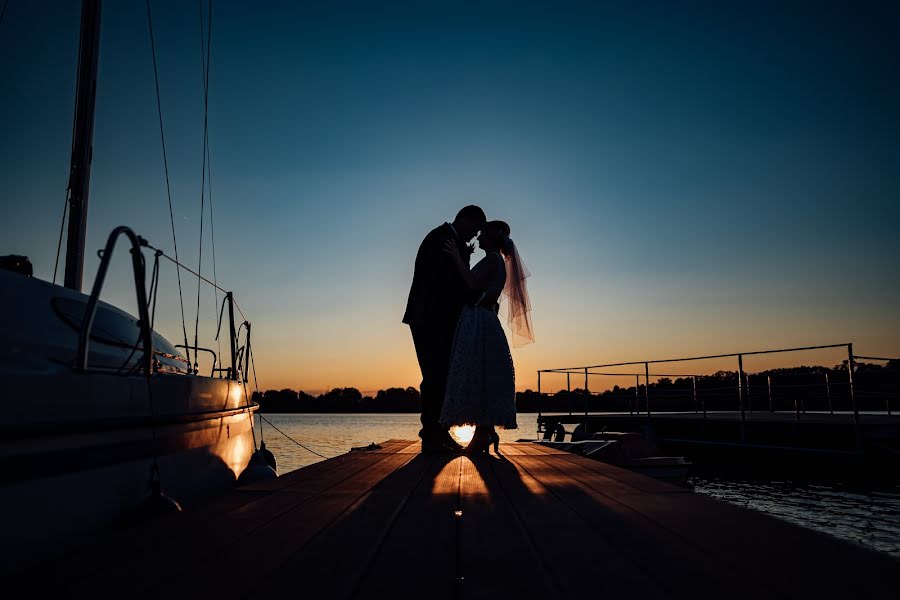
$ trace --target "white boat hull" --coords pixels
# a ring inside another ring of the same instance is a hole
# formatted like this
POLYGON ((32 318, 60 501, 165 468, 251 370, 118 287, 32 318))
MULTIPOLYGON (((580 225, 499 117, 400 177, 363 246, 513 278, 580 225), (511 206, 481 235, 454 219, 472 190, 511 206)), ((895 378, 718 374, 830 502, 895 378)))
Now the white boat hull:
MULTIPOLYGON (((87 542, 95 533, 124 523, 148 495, 153 460, 158 462, 163 493, 184 504, 233 486, 254 451, 252 415, 257 406, 249 404, 240 381, 177 373, 178 352, 160 337, 153 343, 171 356, 152 377, 113 367, 127 362, 131 347, 92 341, 91 364, 107 365, 107 369, 83 371, 73 368, 78 334, 64 313, 87 297, 49 283, 0 271, 0 311, 4 320, 0 329, 0 375, 3 409, 0 413, 0 510, 6 522, 0 547, 0 572, 10 572, 87 542)), ((138 336, 128 330, 129 322, 137 332, 133 317, 104 304, 108 338, 121 330, 131 345, 138 336)))

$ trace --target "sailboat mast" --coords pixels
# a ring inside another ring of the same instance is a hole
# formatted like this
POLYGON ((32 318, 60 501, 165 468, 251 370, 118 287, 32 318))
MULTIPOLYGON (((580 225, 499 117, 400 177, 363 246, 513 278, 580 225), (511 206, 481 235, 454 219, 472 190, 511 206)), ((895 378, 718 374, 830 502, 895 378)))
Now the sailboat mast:
POLYGON ((83 0, 82 8, 76 95, 75 115, 70 172, 68 185, 70 210, 68 228, 64 280, 64 286, 80 292, 82 288, 89 185, 92 154, 92 143, 99 53, 101 0, 83 0))

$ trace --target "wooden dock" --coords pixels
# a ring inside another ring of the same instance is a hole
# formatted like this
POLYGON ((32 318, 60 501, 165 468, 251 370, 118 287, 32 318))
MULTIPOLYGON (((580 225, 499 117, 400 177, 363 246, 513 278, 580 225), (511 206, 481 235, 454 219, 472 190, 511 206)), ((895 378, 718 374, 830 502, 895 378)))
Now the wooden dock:
POLYGON ((418 443, 394 440, 382 443, 380 450, 350 453, 287 474, 277 479, 241 488, 205 504, 114 533, 66 557, 26 574, 30 591, 52 588, 77 596, 157 597, 452 598, 853 598, 897 598, 900 593, 900 562, 889 556, 605 464, 534 444, 502 444, 501 457, 420 455, 418 443))

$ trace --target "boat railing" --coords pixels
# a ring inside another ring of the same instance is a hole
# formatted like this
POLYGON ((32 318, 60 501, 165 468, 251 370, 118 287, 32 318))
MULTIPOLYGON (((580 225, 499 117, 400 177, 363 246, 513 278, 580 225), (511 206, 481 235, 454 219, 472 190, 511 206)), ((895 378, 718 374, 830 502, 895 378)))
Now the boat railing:
MULTIPOLYGON (((620 413, 645 416, 652 420, 653 415, 695 413, 704 419, 714 417, 717 412, 739 413, 742 439, 746 421, 755 411, 775 413, 792 412, 797 422, 808 412, 852 415, 855 431, 859 430, 860 402, 869 407, 882 402, 886 414, 891 415, 891 399, 898 396, 897 389, 860 391, 855 381, 862 373, 859 369, 860 360, 891 362, 898 359, 855 355, 852 343, 834 344, 666 359, 631 361, 537 370, 538 434, 543 433, 543 417, 548 407, 547 378, 565 376, 565 385, 552 394, 556 405, 551 412, 576 417, 583 408, 585 424, 592 413, 620 413), (745 357, 830 349, 846 350, 843 368, 814 370, 802 373, 772 369, 758 373, 750 373, 745 368, 745 357), (718 361, 719 367, 723 361, 735 361, 736 369, 703 373, 701 368, 679 372, 674 363, 695 364, 699 361, 718 361), (632 381, 633 387, 609 389, 610 379, 632 381), (603 391, 591 391, 591 380, 606 379, 603 391), (583 387, 572 389, 573 378, 580 386, 583 377, 583 387), (786 407, 785 398, 793 402, 786 407)), ((881 374, 879 370, 864 370, 865 377, 881 374)), ((881 369, 889 375, 898 371, 881 369)))
MULTIPOLYGON (((154 358, 151 307, 146 286, 146 268, 143 252, 144 247, 153 251, 156 259, 165 258, 174 264, 176 268, 187 272, 224 294, 217 321, 217 340, 221 331, 226 308, 229 331, 230 366, 221 366, 218 355, 214 350, 196 345, 180 344, 175 347, 185 349, 187 356, 187 374, 199 374, 197 356, 201 351, 212 355, 211 377, 220 376, 239 381, 247 381, 251 357, 250 335, 251 326, 231 292, 151 245, 127 226, 119 226, 111 232, 103 250, 99 253, 101 260, 81 323, 76 362, 76 368, 84 371, 88 369, 89 343, 99 300, 117 241, 123 235, 130 241, 132 270, 139 316, 140 338, 143 354, 140 360, 142 369, 148 374, 154 372, 154 358), (235 311, 240 315, 242 322, 236 326, 235 311), (189 359, 191 348, 194 352, 194 360, 189 359), (242 345, 240 339, 242 330, 244 334, 242 345)), ((151 287, 158 285, 158 277, 154 276, 151 287)), ((152 289, 151 296, 156 296, 152 289)))
POLYGON ((153 359, 152 334, 146 287, 146 273, 140 238, 129 227, 119 226, 112 231, 102 252, 100 265, 85 309, 79 334, 76 368, 83 371, 88 370, 88 353, 90 336, 96 314, 97 306, 118 237, 125 235, 131 244, 132 265, 139 316, 140 338, 144 349, 141 361, 146 374, 152 373, 153 359))

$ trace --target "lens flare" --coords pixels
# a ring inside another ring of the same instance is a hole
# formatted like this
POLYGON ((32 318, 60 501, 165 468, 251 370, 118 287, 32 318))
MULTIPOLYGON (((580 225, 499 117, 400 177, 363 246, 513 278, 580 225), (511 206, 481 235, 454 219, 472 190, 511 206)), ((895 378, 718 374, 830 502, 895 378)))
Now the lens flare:
POLYGON ((466 425, 462 426, 455 426, 451 428, 450 433, 459 443, 467 443, 471 441, 475 431, 475 427, 470 425, 466 425))

